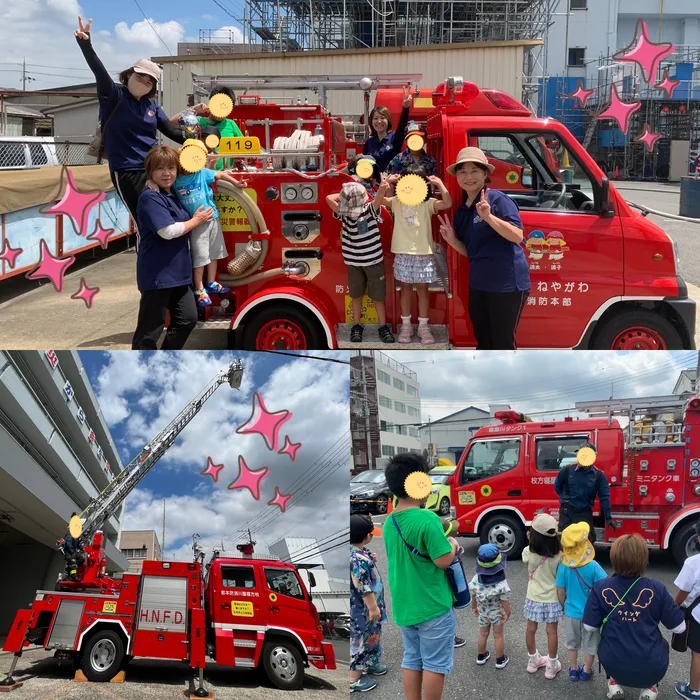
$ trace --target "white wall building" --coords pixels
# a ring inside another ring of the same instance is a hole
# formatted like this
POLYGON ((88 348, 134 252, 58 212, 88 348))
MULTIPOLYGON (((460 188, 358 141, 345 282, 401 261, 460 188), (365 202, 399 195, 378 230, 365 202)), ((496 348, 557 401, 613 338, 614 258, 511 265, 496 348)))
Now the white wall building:
MULTIPOLYGON (((65 536, 72 512, 80 512, 122 469, 121 461, 77 352, 0 351, 0 553, 6 569, 0 600, 0 635, 4 635, 12 622, 16 610, 27 605, 37 589, 53 590, 58 574, 64 570, 64 561, 55 542, 65 536)), ((121 527, 123 507, 103 526, 108 573, 128 569, 128 562, 117 548, 121 527)))
POLYGON ((575 78, 587 78, 590 88, 598 82, 598 58, 611 55, 630 44, 634 39, 636 19, 641 18, 646 21, 651 42, 671 42, 677 47, 689 47, 700 48, 700 4, 695 0, 560 0, 547 35, 547 71, 549 76, 567 76, 575 78))

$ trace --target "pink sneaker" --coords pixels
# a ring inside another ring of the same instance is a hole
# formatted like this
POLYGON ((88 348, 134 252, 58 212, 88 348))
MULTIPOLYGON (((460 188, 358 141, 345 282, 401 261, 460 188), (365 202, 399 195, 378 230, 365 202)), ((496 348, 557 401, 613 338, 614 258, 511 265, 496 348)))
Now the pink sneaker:
POLYGON ((534 673, 541 668, 547 665, 547 658, 538 654, 533 657, 529 657, 527 668, 528 673, 534 673))
POLYGON ((417 332, 418 337, 420 338, 421 344, 426 345, 430 345, 435 343, 435 339, 429 326, 427 325, 419 325, 417 332))
POLYGON ((398 342, 403 344, 407 344, 412 342, 413 336, 413 332, 412 325, 408 324, 408 325, 402 323, 398 337, 398 342))
POLYGON ((549 659, 545 659, 546 664, 545 677, 547 679, 554 679, 558 673, 562 670, 561 662, 557 659, 553 661, 549 659))

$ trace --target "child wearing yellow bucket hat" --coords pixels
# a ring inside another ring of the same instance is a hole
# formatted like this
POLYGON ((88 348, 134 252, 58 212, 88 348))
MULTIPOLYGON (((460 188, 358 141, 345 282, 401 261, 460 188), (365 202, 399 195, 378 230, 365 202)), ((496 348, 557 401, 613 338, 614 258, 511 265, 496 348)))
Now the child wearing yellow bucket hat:
POLYGON ((569 677, 571 681, 588 681, 592 674, 592 667, 597 650, 600 636, 600 630, 589 631, 585 628, 582 621, 584 611, 590 591, 596 582, 607 577, 606 571, 595 561, 595 550, 589 539, 590 526, 586 521, 568 525, 561 534, 562 550, 561 566, 558 567, 556 582, 558 598, 564 609, 564 627, 569 667, 569 677), (583 651, 583 665, 578 665, 578 652, 583 651))

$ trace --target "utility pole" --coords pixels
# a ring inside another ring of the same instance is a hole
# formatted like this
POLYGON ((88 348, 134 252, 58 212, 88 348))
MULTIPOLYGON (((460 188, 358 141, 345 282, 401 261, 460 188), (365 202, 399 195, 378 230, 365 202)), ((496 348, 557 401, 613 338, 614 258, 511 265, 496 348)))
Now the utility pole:
POLYGON ((370 428, 370 418, 369 397, 367 389, 367 384, 365 366, 365 356, 360 350, 360 354, 362 373, 362 384, 364 396, 363 410, 365 421, 365 433, 368 461, 368 469, 373 469, 373 459, 370 428))
POLYGON ((166 516, 166 502, 163 498, 163 510, 162 533, 161 559, 163 562, 165 559, 164 554, 165 556, 165 538, 166 516))
POLYGON ((26 59, 24 57, 22 67, 23 65, 22 72, 22 90, 25 91, 26 89, 27 82, 34 81, 35 79, 29 76, 28 77, 26 66, 26 59))

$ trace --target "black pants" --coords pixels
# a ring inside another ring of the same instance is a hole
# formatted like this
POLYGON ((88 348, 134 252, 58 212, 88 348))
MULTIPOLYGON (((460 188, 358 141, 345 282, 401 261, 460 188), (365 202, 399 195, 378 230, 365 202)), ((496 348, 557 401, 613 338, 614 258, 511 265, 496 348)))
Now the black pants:
POLYGON ((589 540, 593 545, 596 540, 596 535, 593 523, 593 516, 592 509, 582 510, 576 510, 564 505, 560 507, 559 524, 560 533, 566 527, 572 524, 580 522, 585 522, 589 524, 590 528, 589 536, 589 540))
POLYGON ((132 350, 157 350, 157 342, 164 328, 166 317, 166 311, 170 311, 170 322, 161 350, 178 350, 182 349, 197 321, 197 312, 195 298, 190 286, 179 287, 157 290, 142 291, 141 296, 137 326, 132 343, 132 350))
POLYGON ((115 171, 110 173, 112 181, 116 189, 118 194, 128 209, 135 224, 137 224, 137 204, 140 195, 146 187, 147 176, 144 169, 139 171, 115 171))
POLYGON ((507 349, 516 349, 515 335, 519 321, 530 291, 497 293, 470 289, 468 309, 477 342, 477 350, 507 349))

